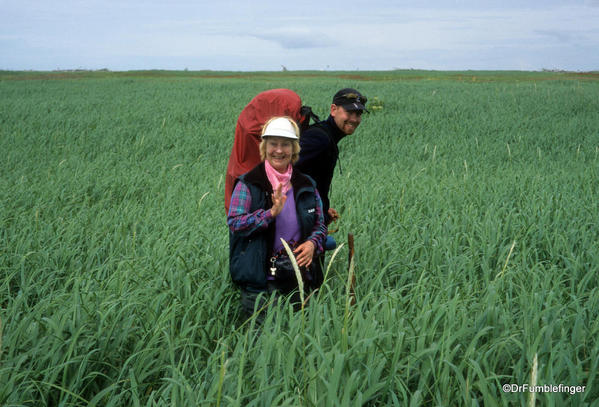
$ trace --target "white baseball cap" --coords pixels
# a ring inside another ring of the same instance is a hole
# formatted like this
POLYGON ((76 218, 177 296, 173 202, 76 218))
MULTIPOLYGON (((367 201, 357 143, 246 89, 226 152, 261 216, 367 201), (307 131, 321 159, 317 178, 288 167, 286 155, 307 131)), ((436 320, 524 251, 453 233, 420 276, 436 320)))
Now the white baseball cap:
POLYGON ((298 140, 295 128, 288 118, 281 117, 273 120, 267 125, 263 132, 261 136, 262 138, 270 136, 274 136, 298 140))

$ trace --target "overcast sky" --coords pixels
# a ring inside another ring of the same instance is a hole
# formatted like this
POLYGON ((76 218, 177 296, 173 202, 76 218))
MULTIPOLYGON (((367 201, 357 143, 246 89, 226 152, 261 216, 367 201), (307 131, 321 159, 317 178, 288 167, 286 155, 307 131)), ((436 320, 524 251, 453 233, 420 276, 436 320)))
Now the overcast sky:
POLYGON ((495 1, 455 0, 412 1, 404 0, 320 0, 267 1, 263 0, 159 0, 63 0, 0 0, 0 69, 18 70, 90 69, 131 70, 138 69, 209 70, 281 70, 283 65, 290 70, 386 70, 390 69, 477 70, 529 70, 556 69, 578 71, 599 70, 599 0, 499 0, 495 1))

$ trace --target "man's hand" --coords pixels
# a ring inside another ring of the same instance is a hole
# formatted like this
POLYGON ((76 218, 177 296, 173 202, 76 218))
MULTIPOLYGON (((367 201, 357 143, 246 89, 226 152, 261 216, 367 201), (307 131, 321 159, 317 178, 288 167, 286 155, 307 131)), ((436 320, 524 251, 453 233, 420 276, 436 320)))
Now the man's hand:
POLYGON ((272 195, 272 199, 273 205, 271 208, 271 215, 274 217, 278 216, 281 212, 283 208, 287 198, 287 196, 282 194, 282 184, 279 184, 279 185, 272 195))
POLYGON ((313 257, 315 249, 314 243, 310 240, 307 241, 298 246, 293 252, 294 252, 298 266, 303 267, 308 267, 312 262, 313 257))
POLYGON ((328 209, 328 214, 330 218, 329 223, 329 224, 333 222, 338 220, 340 217, 338 213, 335 209, 331 208, 328 209))

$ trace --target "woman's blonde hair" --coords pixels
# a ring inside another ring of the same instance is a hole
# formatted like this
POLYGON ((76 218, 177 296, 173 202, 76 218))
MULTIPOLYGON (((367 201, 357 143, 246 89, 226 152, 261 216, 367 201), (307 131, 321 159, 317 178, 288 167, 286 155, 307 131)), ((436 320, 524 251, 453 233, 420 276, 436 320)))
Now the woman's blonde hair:
MULTIPOLYGON (((296 135, 299 139, 291 139, 292 145, 292 152, 291 163, 294 164, 298 161, 299 158, 300 146, 299 142, 300 132, 299 128, 296 122, 291 117, 285 116, 280 117, 274 117, 270 119, 266 122, 262 128, 261 136, 264 135, 266 128, 272 121, 276 119, 283 118, 289 120, 293 127, 296 135)), ((262 139, 259 145, 260 157, 263 162, 266 158, 266 138, 262 138, 262 139)))

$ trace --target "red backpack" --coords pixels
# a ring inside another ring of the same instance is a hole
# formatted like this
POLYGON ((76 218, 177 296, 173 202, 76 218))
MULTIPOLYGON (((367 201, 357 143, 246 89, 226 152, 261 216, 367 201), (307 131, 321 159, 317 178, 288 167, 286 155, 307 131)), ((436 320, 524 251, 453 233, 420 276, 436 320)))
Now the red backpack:
POLYGON ((228 164, 225 181, 225 209, 227 214, 236 179, 241 175, 252 169, 261 162, 259 150, 262 127, 270 118, 278 116, 289 116, 297 122, 301 130, 308 128, 310 117, 319 120, 312 112, 310 107, 302 106, 301 99, 296 93, 288 89, 274 89, 262 92, 255 96, 239 115, 237 122, 233 146, 228 164))

